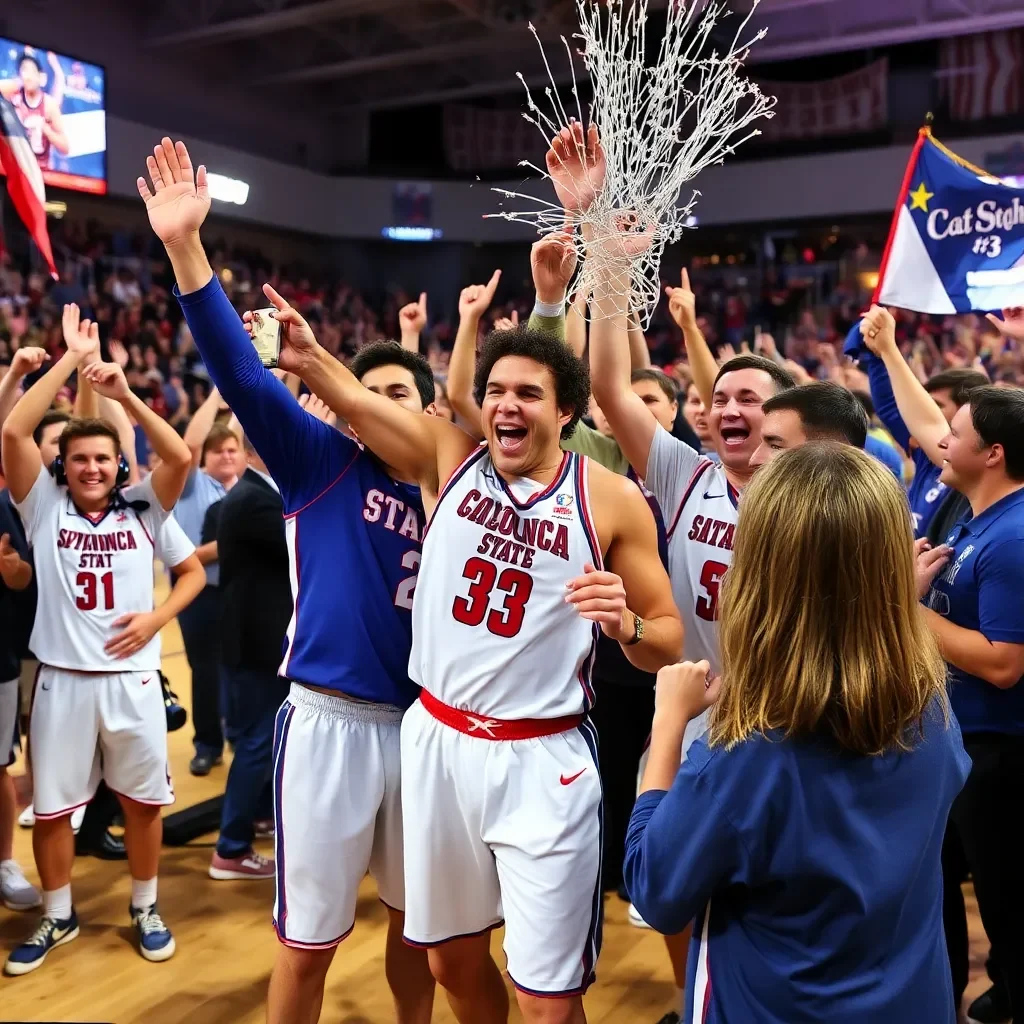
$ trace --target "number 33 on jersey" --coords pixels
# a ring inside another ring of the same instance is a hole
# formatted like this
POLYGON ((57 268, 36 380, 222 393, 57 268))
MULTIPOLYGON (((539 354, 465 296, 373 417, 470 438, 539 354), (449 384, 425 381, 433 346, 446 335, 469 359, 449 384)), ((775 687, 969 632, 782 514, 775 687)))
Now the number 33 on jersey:
POLYGON ((483 446, 456 471, 438 499, 424 543, 423 566, 413 613, 414 628, 410 675, 432 695, 447 705, 502 719, 556 718, 580 713, 592 704, 590 677, 597 627, 564 601, 566 581, 583 574, 587 562, 601 567, 602 559, 589 505, 586 459, 566 452, 557 475, 546 488, 524 478, 509 484, 496 473, 483 446))

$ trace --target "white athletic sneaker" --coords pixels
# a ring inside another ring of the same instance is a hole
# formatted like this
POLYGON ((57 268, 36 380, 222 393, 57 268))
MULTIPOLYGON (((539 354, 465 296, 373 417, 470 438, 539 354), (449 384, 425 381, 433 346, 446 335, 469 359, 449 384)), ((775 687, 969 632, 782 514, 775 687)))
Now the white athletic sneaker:
POLYGON ((633 926, 644 929, 649 929, 652 927, 645 922, 636 909, 634 905, 631 902, 628 909, 628 920, 633 926))
MULTIPOLYGON (((30 804, 25 809, 20 815, 18 819, 19 826, 26 828, 32 828, 35 822, 34 805, 30 804)), ((74 835, 77 835, 81 827, 84 817, 86 806, 82 806, 71 813, 71 823, 74 835)))
POLYGON ((0 866, 0 899, 8 909, 19 911, 32 909, 39 906, 42 902, 40 892, 27 881, 19 865, 12 861, 0 866))

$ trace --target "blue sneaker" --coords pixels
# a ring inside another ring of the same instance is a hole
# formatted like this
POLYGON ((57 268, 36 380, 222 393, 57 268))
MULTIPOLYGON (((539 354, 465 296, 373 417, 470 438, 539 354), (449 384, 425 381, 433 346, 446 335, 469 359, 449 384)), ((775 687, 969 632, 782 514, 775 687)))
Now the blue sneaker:
POLYGON ((175 951, 175 942, 169 930, 163 922, 156 908, 156 904, 144 909, 129 906, 132 924, 137 930, 139 938, 139 950, 144 959, 154 962, 162 962, 172 957, 175 951))
POLYGON ((4 973, 10 976, 17 976, 29 973, 41 966, 50 951, 77 938, 79 934, 79 926, 76 913, 73 908, 69 919, 59 920, 44 916, 35 932, 28 939, 13 950, 5 963, 4 973))

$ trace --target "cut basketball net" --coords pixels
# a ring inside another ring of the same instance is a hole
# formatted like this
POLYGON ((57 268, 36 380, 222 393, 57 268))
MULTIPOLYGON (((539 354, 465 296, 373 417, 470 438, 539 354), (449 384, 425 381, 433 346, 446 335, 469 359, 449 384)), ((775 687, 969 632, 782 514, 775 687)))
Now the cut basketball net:
POLYGON ((573 74, 574 117, 570 118, 558 93, 544 49, 532 24, 551 82, 545 89, 551 116, 537 105, 521 73, 529 107, 523 116, 538 127, 546 140, 556 136, 544 170, 526 160, 520 162, 553 183, 559 203, 504 189, 493 189, 509 199, 525 199, 536 206, 528 211, 501 211, 486 216, 533 224, 541 233, 561 230, 567 210, 584 230, 574 237, 581 258, 572 291, 590 295, 601 270, 597 255, 613 252, 627 264, 631 303, 645 326, 660 296, 658 270, 665 245, 680 238, 700 192, 694 190, 687 202, 680 204, 681 188, 709 165, 723 162, 741 143, 761 133, 754 128, 742 134, 758 117, 771 116, 775 101, 741 74, 750 45, 764 36, 764 29, 746 39, 747 26, 758 3, 741 19, 728 51, 704 53, 716 24, 730 15, 723 1, 669 0, 665 34, 654 64, 644 61, 648 0, 611 0, 606 4, 577 0, 583 61, 593 84, 592 126, 585 133, 570 42, 562 38, 573 74), (623 231, 642 236, 632 240, 623 237, 623 231))

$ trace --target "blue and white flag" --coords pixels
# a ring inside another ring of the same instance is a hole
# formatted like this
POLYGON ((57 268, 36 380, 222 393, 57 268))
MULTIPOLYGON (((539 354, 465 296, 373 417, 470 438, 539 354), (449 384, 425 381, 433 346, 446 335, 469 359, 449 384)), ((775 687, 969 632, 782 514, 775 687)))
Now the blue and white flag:
POLYGON ((992 312, 1024 303, 1024 189, 1016 188, 963 160, 932 137, 929 128, 923 128, 909 160, 879 272, 879 281, 872 301, 880 304, 933 314, 992 312))

